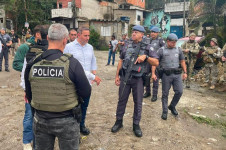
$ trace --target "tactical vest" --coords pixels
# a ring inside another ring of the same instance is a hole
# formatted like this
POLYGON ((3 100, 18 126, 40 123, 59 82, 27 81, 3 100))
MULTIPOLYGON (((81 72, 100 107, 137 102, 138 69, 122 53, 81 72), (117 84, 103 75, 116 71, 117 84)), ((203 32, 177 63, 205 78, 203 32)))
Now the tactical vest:
POLYGON ((161 49, 160 43, 160 39, 162 39, 158 37, 155 39, 150 41, 151 48, 149 48, 153 51, 157 51, 160 47, 161 49))
POLYGON ((203 59, 204 63, 218 63, 219 61, 220 60, 216 58, 212 55, 215 53, 217 53, 218 49, 218 46, 215 46, 211 47, 207 47, 206 50, 207 54, 203 56, 203 59))
POLYGON ((177 47, 175 48, 170 49, 165 46, 163 48, 163 56, 160 63, 161 67, 165 69, 175 69, 179 68, 180 61, 179 60, 179 49, 177 47))
POLYGON ((52 61, 48 61, 44 59, 34 64, 31 69, 29 76, 30 84, 31 82, 32 98, 31 104, 35 109, 39 110, 51 112, 61 112, 69 110, 73 108, 78 105, 78 96, 77 96, 75 87, 72 81, 70 80, 69 75, 69 58, 73 56, 69 54, 65 54, 58 59, 52 61))
POLYGON ((42 51, 45 51, 43 46, 37 45, 33 46, 35 45, 31 45, 30 44, 29 49, 26 55, 26 62, 28 63, 31 59, 40 54, 44 52, 42 51))
MULTIPOLYGON (((135 49, 134 50, 132 43, 133 45, 133 41, 132 40, 128 41, 128 44, 126 52, 124 61, 123 62, 123 66, 122 66, 124 70, 128 70, 127 69, 129 66, 130 65, 129 62, 131 62, 132 57, 138 53, 138 58, 141 55, 145 55, 146 48, 148 44, 146 40, 144 39, 143 39, 140 44, 140 47, 135 49), (139 54, 137 51, 135 50, 139 50, 139 54)), ((146 69, 147 63, 146 61, 142 63, 138 63, 134 65, 133 70, 131 74, 131 75, 136 77, 140 77, 145 73, 147 72, 147 67, 146 69)))

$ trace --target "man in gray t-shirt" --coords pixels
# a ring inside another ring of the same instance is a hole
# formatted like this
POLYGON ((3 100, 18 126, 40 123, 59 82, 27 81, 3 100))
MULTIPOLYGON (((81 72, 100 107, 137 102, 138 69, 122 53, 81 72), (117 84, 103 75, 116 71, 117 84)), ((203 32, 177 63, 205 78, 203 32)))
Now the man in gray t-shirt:
POLYGON ((2 45, 1 43, 2 49, 2 50, 0 54, 0 71, 2 71, 2 61, 4 56, 5 62, 5 71, 9 72, 8 63, 8 56, 9 48, 7 47, 11 46, 12 42, 12 41, 11 37, 7 34, 5 32, 5 28, 2 28, 1 31, 0 38, 2 45))
POLYGON ((111 38, 111 41, 109 43, 109 48, 108 63, 107 62, 106 66, 110 64, 111 58, 112 55, 112 64, 114 67, 115 58, 115 54, 118 47, 118 41, 116 40, 114 34, 111 38))

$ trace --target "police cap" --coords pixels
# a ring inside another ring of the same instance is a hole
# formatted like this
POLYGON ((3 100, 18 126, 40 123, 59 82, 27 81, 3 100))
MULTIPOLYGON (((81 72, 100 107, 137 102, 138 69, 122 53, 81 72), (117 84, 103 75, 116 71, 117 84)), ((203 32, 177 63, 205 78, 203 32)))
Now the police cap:
POLYGON ((189 36, 189 37, 193 36, 197 36, 196 35, 193 31, 189 36))
POLYGON ((167 38, 167 40, 172 41, 177 41, 178 39, 177 35, 173 33, 170 33, 167 38))
POLYGON ((159 33, 160 31, 161 30, 157 27, 152 27, 150 31, 153 32, 159 33))
POLYGON ((139 25, 137 25, 133 27, 132 29, 133 31, 136 30, 134 31, 144 32, 142 33, 146 32, 143 26, 139 25))
POLYGON ((217 44, 218 44, 217 39, 216 38, 212 38, 211 41, 212 41, 217 44))

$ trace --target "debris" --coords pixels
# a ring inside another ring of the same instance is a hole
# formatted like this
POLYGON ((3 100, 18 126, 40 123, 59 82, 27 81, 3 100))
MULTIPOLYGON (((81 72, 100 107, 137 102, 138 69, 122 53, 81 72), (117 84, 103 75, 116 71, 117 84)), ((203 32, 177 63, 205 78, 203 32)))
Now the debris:
POLYGON ((217 114, 213 114, 215 115, 215 117, 219 118, 221 117, 217 114))
POLYGON ((188 112, 189 115, 192 116, 197 117, 206 118, 206 116, 202 115, 200 115, 188 112))
POLYGON ((208 140, 215 142, 217 142, 217 140, 213 138, 208 138, 208 140))

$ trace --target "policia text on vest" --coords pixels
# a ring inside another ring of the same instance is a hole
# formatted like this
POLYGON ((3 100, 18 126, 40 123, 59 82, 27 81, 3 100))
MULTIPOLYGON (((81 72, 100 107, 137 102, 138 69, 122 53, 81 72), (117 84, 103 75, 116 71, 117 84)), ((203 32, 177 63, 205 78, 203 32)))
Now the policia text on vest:
POLYGON ((33 70, 32 72, 34 77, 38 77, 49 78, 64 78, 64 67, 55 67, 39 66, 35 66, 34 65, 33 70))

